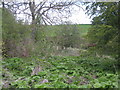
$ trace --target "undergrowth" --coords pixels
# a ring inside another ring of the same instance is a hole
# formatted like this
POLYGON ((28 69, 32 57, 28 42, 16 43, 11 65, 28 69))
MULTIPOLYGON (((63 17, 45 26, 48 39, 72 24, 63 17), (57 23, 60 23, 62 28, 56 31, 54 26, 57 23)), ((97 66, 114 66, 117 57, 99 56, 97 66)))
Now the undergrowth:
MULTIPOLYGON (((117 69, 116 64, 117 64, 116 60, 105 58, 96 57, 86 56, 87 57, 79 56, 68 56, 64 57, 56 56, 52 56, 42 59, 38 57, 20 58, 14 57, 16 58, 9 58, 2 60, 3 72, 2 77, 3 75, 3 83, 7 82, 5 81, 9 82, 9 88, 118 88, 118 74, 116 70, 117 69), (36 75, 31 75, 32 70, 38 65, 42 67, 42 70, 36 75)), ((5 87, 3 84, 3 88, 5 87)))

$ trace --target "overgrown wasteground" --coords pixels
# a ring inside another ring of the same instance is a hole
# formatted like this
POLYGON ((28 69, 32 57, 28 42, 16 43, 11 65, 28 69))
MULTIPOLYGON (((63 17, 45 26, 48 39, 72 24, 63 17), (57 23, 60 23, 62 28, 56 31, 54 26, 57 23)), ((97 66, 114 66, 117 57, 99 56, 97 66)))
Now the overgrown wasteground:
POLYGON ((116 68, 117 63, 116 60, 108 58, 105 58, 86 55, 83 55, 79 56, 66 56, 62 57, 58 56, 52 56, 45 58, 32 57, 26 58, 14 58, 6 59, 2 61, 3 65, 3 81, 4 87, 15 88, 118 88, 118 79, 117 66, 116 68), (41 70, 39 71, 37 75, 31 75, 33 68, 39 66, 40 66, 41 70))

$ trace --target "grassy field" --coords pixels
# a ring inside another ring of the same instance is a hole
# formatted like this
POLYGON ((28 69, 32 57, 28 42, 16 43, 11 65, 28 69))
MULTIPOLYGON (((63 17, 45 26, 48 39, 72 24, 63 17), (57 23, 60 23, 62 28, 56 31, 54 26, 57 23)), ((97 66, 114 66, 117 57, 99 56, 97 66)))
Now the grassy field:
MULTIPOLYGON (((58 30, 61 30, 61 25, 52 25, 54 26, 49 26, 45 27, 48 28, 44 30, 46 30, 45 33, 46 31, 46 35, 52 37, 57 35, 54 33, 58 30)), ((89 31, 87 30, 92 26, 89 24, 78 24, 76 25, 79 31, 80 31, 80 35, 83 35, 81 36, 85 35, 87 35, 85 34, 89 31)))

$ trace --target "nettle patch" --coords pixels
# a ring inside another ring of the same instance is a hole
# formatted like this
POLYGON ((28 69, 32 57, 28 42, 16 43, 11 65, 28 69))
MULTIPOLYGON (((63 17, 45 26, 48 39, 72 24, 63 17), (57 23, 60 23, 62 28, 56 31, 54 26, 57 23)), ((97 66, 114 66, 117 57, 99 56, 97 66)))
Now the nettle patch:
POLYGON ((50 57, 46 59, 42 59, 36 58, 35 60, 39 61, 39 64, 42 68, 43 69, 36 74, 31 75, 33 69, 36 65, 31 59, 26 60, 19 58, 13 58, 4 60, 4 64, 3 62, 4 67, 8 68, 8 69, 12 74, 13 72, 13 77, 17 77, 13 80, 15 81, 10 82, 10 87, 15 88, 118 88, 118 74, 117 74, 115 66, 116 62, 115 60, 103 59, 92 57, 58 57, 53 56, 55 57, 50 57), (110 65, 110 68, 109 66, 107 67, 106 65, 110 65))

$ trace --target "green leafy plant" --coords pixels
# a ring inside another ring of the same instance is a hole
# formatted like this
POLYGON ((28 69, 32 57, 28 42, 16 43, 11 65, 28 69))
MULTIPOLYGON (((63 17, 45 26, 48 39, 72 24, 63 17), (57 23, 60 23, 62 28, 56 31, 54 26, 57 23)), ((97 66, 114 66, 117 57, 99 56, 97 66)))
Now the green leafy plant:
MULTIPOLYGON (((114 59, 110 64, 111 59, 100 59, 102 58, 87 56, 89 57, 62 57, 54 56, 46 59, 46 63, 45 60, 40 60, 41 63, 47 64, 49 63, 51 67, 49 68, 46 66, 44 66, 44 68, 42 71, 38 72, 38 75, 32 75, 31 77, 30 73, 35 64, 32 64, 32 62, 28 62, 26 58, 26 60, 19 58, 13 58, 4 60, 4 62, 3 64, 16 76, 12 76, 15 78, 15 81, 11 82, 11 87, 18 88, 117 88, 118 86, 117 82, 119 81, 117 80, 118 76, 117 72, 115 73, 113 72, 116 72, 112 69, 113 67, 113 63, 117 63, 116 62, 114 59), (14 63, 15 64, 19 64, 20 66, 19 68, 17 65, 17 68, 14 64, 13 66, 10 65, 14 63), (110 65, 112 66, 110 67, 106 67, 110 65), (103 67, 100 65, 104 65, 103 67), (14 69, 14 70, 12 69, 13 67, 14 69), (24 70, 25 69, 27 70, 24 70), (23 74, 20 74, 21 73, 23 74), (44 81, 46 82, 43 82, 44 81)), ((34 60, 38 60, 37 58, 34 60)))

